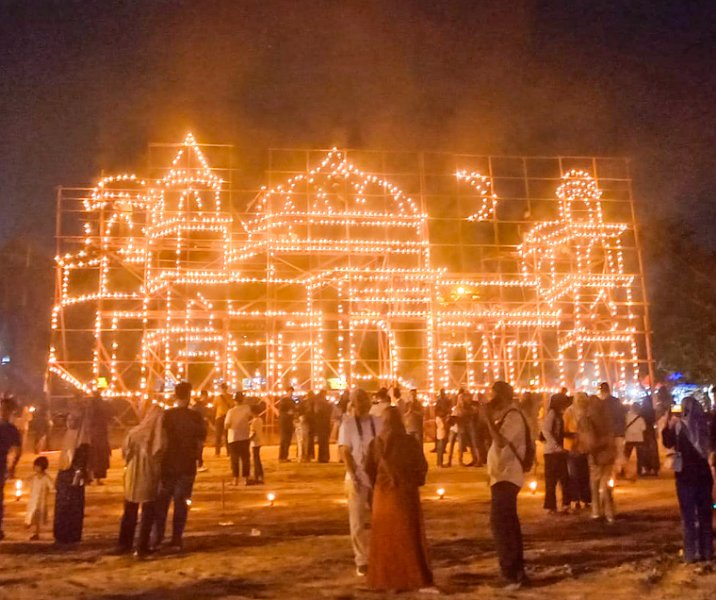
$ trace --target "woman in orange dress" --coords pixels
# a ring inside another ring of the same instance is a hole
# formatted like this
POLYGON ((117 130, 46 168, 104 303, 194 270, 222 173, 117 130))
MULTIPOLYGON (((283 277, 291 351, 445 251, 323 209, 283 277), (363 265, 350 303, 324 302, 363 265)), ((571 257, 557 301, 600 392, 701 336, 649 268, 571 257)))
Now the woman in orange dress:
POLYGON ((373 590, 390 591, 402 591, 415 590, 432 586, 433 580, 427 554, 423 517, 420 502, 419 487, 424 485, 428 466, 420 443, 412 436, 407 434, 399 410, 393 406, 384 411, 382 432, 370 443, 365 469, 373 485, 372 520, 368 575, 368 584, 373 590))

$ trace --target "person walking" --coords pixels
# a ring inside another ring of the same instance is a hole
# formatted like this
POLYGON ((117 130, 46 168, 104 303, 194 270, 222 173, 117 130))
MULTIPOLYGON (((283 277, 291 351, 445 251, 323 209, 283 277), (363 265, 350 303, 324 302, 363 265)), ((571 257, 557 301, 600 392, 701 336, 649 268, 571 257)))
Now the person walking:
POLYGON ((587 443, 580 431, 580 423, 586 419, 589 402, 586 392, 580 391, 575 393, 574 402, 565 410, 564 417, 565 445, 567 452, 567 463, 569 483, 569 496, 576 510, 581 510, 582 506, 586 508, 591 506, 591 493, 587 443))
POLYGON ((565 408, 564 399, 561 395, 556 394, 551 397, 549 408, 543 421, 541 431, 544 442, 544 460, 545 494, 543 508, 551 514, 556 514, 557 510, 556 488, 559 483, 561 490, 561 506, 563 512, 568 511, 571 501, 569 491, 569 485, 567 459, 567 455, 564 445, 564 425, 563 412, 565 408))
POLYGON ((150 538, 155 519, 157 495, 161 478, 161 464, 166 445, 166 434, 163 427, 164 410, 156 405, 150 408, 141 423, 128 432, 123 445, 123 454, 125 461, 124 482, 124 507, 122 516, 116 553, 121 554, 133 552, 139 511, 141 507, 141 520, 139 536, 136 546, 135 557, 141 560, 150 554, 150 538))
POLYGON ((15 476, 15 469, 21 455, 22 441, 19 431, 11 422, 12 415, 16 409, 16 404, 13 398, 7 396, 0 399, 0 542, 5 538, 3 530, 4 506, 4 485, 6 480, 11 479, 15 476))
POLYGON ((231 394, 228 388, 228 384, 224 382, 220 387, 221 393, 215 399, 215 403, 214 423, 215 429, 214 433, 215 437, 215 456, 220 456, 222 447, 226 446, 228 455, 228 445, 226 440, 225 423, 225 419, 226 415, 233 404, 231 394))
POLYGON ((617 449, 613 432, 614 421, 609 407, 602 398, 595 396, 590 396, 588 405, 587 418, 579 423, 579 434, 585 440, 589 455, 588 459, 589 463, 591 495, 592 499, 592 519, 597 520, 605 517, 609 524, 614 523, 615 513, 612 491, 614 468, 617 453, 617 449))
POLYGON ((250 485, 250 424, 252 416, 250 407, 246 404, 243 393, 239 391, 235 393, 234 401, 235 405, 227 412, 225 419, 225 429, 227 434, 229 454, 234 487, 239 484, 239 476, 243 477, 245 485, 250 485))
POLYGON ((372 485, 365 469, 370 442, 379 434, 381 422, 378 418, 370 415, 371 401, 369 396, 363 389, 355 388, 351 394, 352 414, 345 416, 340 428, 338 438, 339 451, 346 468, 345 485, 348 503, 350 533, 357 576, 366 576, 369 568, 368 562, 370 541, 370 526, 372 485))
POLYGON ((286 395, 279 400, 278 407, 279 435, 280 435, 279 448, 279 454, 278 456, 279 462, 290 462, 289 456, 289 452, 294 431, 294 418, 296 410, 296 405, 293 397, 294 389, 291 385, 286 388, 286 395))
POLYGON ((169 506, 174 501, 172 536, 169 546, 177 550, 183 550, 183 535, 187 521, 190 502, 197 469, 199 444, 206 438, 206 428, 199 414, 189 408, 192 387, 189 382, 183 381, 176 385, 175 390, 176 407, 166 411, 163 420, 163 428, 166 435, 166 450, 163 456, 161 467, 161 475, 156 507, 156 520, 154 526, 154 546, 159 547, 164 539, 169 506))
POLYGON ((529 583, 525 571, 522 533, 517 510, 517 496, 524 482, 524 471, 530 468, 528 454, 531 441, 528 424, 514 402, 514 394, 512 386, 503 381, 498 381, 493 384, 490 398, 486 406, 487 423, 490 430, 492 441, 488 454, 487 463, 491 496, 490 524, 502 574, 507 583, 506 589, 515 590, 529 583))
POLYGON ((682 400, 682 417, 672 414, 662 432, 662 439, 665 447, 674 451, 671 458, 673 469, 675 473, 676 489, 682 518, 684 553, 684 561, 688 563, 699 561, 711 561, 713 557, 712 494, 713 481, 711 469, 708 462, 710 448, 708 418, 698 401, 690 395, 682 400))
POLYGON ((427 466, 422 447, 414 435, 407 433, 400 411, 394 406, 384 411, 381 433, 371 441, 366 459, 365 470, 373 490, 368 582, 370 588, 377 591, 409 591, 433 586, 433 577, 429 564, 419 489, 425 482, 427 466))
POLYGON ((75 544, 81 541, 83 528, 85 501, 85 486, 89 480, 88 467, 90 451, 90 434, 86 408, 81 398, 72 408, 67 418, 67 429, 64 435, 60 454, 59 471, 56 478, 56 492, 53 531, 55 541, 59 544, 75 544))

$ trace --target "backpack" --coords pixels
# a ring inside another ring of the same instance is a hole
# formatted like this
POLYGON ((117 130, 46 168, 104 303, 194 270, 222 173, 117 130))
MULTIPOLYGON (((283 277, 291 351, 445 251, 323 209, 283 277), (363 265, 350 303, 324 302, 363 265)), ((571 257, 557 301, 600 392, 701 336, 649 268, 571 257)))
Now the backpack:
POLYGON ((529 426, 523 413, 518 409, 514 408, 507 411, 500 421, 497 427, 498 431, 500 430, 508 414, 514 411, 518 413, 522 419, 525 432, 525 456, 521 458, 512 443, 508 441, 508 445, 513 453, 520 463, 524 473, 531 472, 535 464, 536 452, 536 448, 534 440, 532 438, 529 426))

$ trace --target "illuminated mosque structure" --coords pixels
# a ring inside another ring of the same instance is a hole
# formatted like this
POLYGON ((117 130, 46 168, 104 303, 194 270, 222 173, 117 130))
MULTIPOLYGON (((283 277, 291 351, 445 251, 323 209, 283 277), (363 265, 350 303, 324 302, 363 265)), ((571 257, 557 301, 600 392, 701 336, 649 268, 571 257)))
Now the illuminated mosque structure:
MULTIPOLYGON (((189 378, 197 389, 216 390, 224 380, 234 389, 251 388, 254 394, 276 395, 289 383, 301 390, 361 386, 371 389, 396 382, 432 394, 441 388, 481 390, 497 379, 507 379, 519 389, 545 391, 604 379, 618 385, 636 384, 649 373, 648 345, 638 281, 625 263, 622 241, 631 224, 605 221, 596 180, 585 170, 568 169, 554 185, 559 218, 530 223, 510 259, 519 266, 515 273, 454 273, 432 258, 429 211, 385 176, 362 171, 339 150, 329 151, 320 162, 270 188, 262 188, 245 213, 234 213, 222 180, 212 169, 195 139, 189 134, 161 178, 124 175, 104 178, 82 198, 84 230, 71 238, 75 244, 57 257, 57 287, 48 372, 51 390, 100 390, 107 396, 146 399, 168 395, 176 382, 189 378)), ((474 211, 463 220, 485 224, 498 218, 500 200, 488 175, 460 170, 452 177, 474 200, 474 211)))

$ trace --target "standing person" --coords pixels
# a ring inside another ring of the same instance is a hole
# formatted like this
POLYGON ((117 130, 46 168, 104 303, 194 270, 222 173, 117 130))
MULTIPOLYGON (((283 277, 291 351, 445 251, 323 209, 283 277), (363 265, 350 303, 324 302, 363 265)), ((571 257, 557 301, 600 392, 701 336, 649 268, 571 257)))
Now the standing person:
POLYGON ((263 441, 263 421, 261 417, 262 407, 256 404, 251 407, 252 418, 249 425, 250 436, 250 443, 254 468, 254 480, 256 484, 264 484, 264 473, 260 454, 263 441))
POLYGON ((624 466, 626 478, 636 481, 637 475, 644 470, 643 460, 644 456, 643 448, 645 436, 646 425, 641 413, 639 405, 635 403, 631 403, 626 416, 625 437, 625 461, 624 466), (631 455, 636 450, 636 466, 632 471, 631 466, 631 455))
POLYGON ((441 411, 440 412, 436 411, 435 424, 436 434, 435 432, 437 459, 437 467, 441 468, 444 467, 444 456, 446 447, 448 427, 449 427, 449 412, 447 415, 441 411))
POLYGON ((29 430, 33 435, 33 446, 35 454, 39 454, 48 448, 48 443, 51 426, 50 410, 46 400, 39 400, 31 411, 32 417, 29 426, 29 430))
POLYGON ((688 563, 699 561, 709 561, 713 560, 712 497, 713 478, 708 461, 710 447, 707 417, 698 401, 689 395, 682 402, 683 412, 682 417, 671 415, 662 433, 662 439, 665 447, 674 450, 678 458, 673 458, 677 493, 682 519, 684 546, 684 561, 688 563))
POLYGON ((610 391, 610 385, 606 382, 601 382, 599 389, 599 397, 605 405, 612 422, 612 430, 614 439, 616 455, 614 463, 614 470, 613 477, 622 476, 624 471, 625 457, 625 439, 626 417, 626 409, 620 399, 612 395, 610 391))
POLYGON ((562 511, 568 511, 570 504, 567 461, 567 455, 564 446, 564 422, 563 415, 565 399, 560 395, 554 394, 551 399, 548 411, 543 421, 541 430, 544 441, 544 451, 545 495, 543 508, 552 514, 557 513, 556 487, 559 482, 562 494, 562 511))
POLYGON ((381 419, 384 412, 391 404, 391 400, 387 388, 383 387, 376 392, 375 399, 371 407, 370 412, 371 415, 381 419))
POLYGON ((206 438, 206 429, 200 416, 188 407, 190 402, 192 385, 188 382, 182 381, 175 386, 176 407, 166 411, 163 418, 163 428, 166 435, 166 450, 162 458, 160 483, 156 506, 156 520, 154 526, 156 548, 164 541, 167 516, 170 503, 174 502, 172 535, 170 546, 178 550, 183 548, 183 533, 187 522, 189 506, 197 469, 199 443, 206 438))
POLYGON ((365 463, 365 470, 373 490, 368 582, 370 589, 381 591, 403 591, 416 590, 433 585, 433 579, 427 554, 424 524, 420 500, 419 487, 424 485, 428 466, 423 453, 422 446, 414 436, 406 432, 401 413, 396 407, 390 407, 384 412, 381 433, 371 441, 365 463))
POLYGON ((286 395, 279 399, 278 414, 280 441, 279 446, 279 462, 290 462, 289 455, 289 451, 294 431, 294 418, 296 407, 293 396, 294 389, 291 385, 286 388, 286 395))
POLYGON ((294 429, 296 440, 296 448, 297 460, 300 462, 310 462, 309 451, 310 429, 309 421, 310 405, 312 398, 312 392, 309 392, 296 406, 295 412, 294 429))
POLYGON ((87 422, 89 437, 88 475, 90 480, 94 479, 97 485, 103 485, 103 481, 106 477, 110 464, 111 450, 109 442, 109 413, 105 402, 98 394, 89 399, 89 406, 87 412, 87 422))
POLYGON ((320 390, 315 399, 314 404, 314 408, 315 428, 318 446, 318 453, 317 458, 319 463, 328 463, 330 460, 330 448, 329 444, 331 431, 331 423, 333 407, 327 399, 325 390, 320 390))
MULTIPOLYGON (((210 403, 208 390, 204 389, 200 393, 199 397, 194 402, 191 407, 194 410, 200 415, 208 432, 209 416, 209 409, 208 407, 210 403)), ((205 440, 202 440, 198 449, 198 472, 205 472, 209 469, 204 465, 203 454, 205 440)))
POLYGON ((461 388, 458 394, 456 415, 458 431, 459 451, 459 462, 461 466, 476 466, 480 463, 474 439, 474 408, 470 394, 461 388), (470 463, 464 464, 464 452, 468 447, 470 450, 472 459, 470 463))
POLYGON ((11 423, 11 419, 16 407, 14 399, 10 397, 3 397, 0 401, 0 541, 4 539, 3 525, 4 509, 4 485, 6 480, 14 478, 15 474, 15 469, 21 455, 22 440, 18 429, 11 423))
MULTIPOLYGON (((437 429, 437 418, 442 417, 443 424, 447 423, 450 414, 452 403, 444 388, 441 388, 435 402, 435 407, 436 427, 437 429)), ((439 443, 436 435, 434 448, 430 452, 438 452, 439 443)), ((445 450, 445 444, 443 444, 443 453, 445 450)))
POLYGON ((416 389, 410 389, 408 399, 404 406, 404 411, 403 416, 406 430, 408 434, 414 436, 416 440, 420 443, 422 448, 423 440, 423 426, 424 412, 422 403, 418 397, 416 389))
POLYGON ((357 388, 351 393, 353 414, 344 418, 339 431, 338 444, 342 459, 346 467, 345 486, 348 502, 350 532, 357 576, 365 576, 368 572, 368 555, 370 540, 370 524, 371 510, 370 501, 372 490, 370 479, 365 470, 369 444, 376 436, 380 429, 380 420, 370 415, 371 402, 369 396, 364 390, 357 388))
POLYGON ((517 496, 524 482, 524 471, 530 468, 528 457, 531 441, 528 424, 513 401, 514 394, 512 386, 503 381, 498 381, 493 384, 491 398, 486 407, 487 422, 491 432, 492 442, 488 455, 487 469, 490 481, 491 501, 491 510, 490 523, 502 574, 507 582, 506 590, 515 590, 528 583, 524 568, 523 543, 520 523, 517 511, 517 496))
POLYGON ((89 443, 90 439, 89 426, 86 410, 81 399, 72 409, 67 418, 67 429, 64 435, 60 457, 59 470, 56 479, 56 493, 53 530, 55 541, 59 544, 75 544, 80 542, 82 537, 85 501, 85 486, 89 479, 87 470, 90 451, 89 443))
MULTIPOLYGON (((643 398, 641 409, 641 415, 645 422, 644 441, 642 448, 642 452, 643 456, 641 461, 642 469, 637 475, 649 475, 658 476, 660 469, 659 449, 657 440, 656 429, 656 412, 653 405, 652 397, 650 395, 643 398)), ((637 459, 639 459, 639 454, 637 448, 637 459)))
POLYGON ((227 430, 229 454, 234 487, 239 484, 239 473, 244 479, 245 486, 250 484, 250 435, 251 409, 245 402, 243 393, 239 391, 234 397, 235 406, 229 410, 225 418, 225 430, 227 430))
MULTIPOLYGON (((459 411, 459 407, 456 405, 452 407, 447 423, 447 452, 448 458, 447 463, 447 467, 451 467, 454 453, 454 449, 456 442, 460 445, 458 421, 460 417, 458 415, 459 411)), ((462 455, 460 459, 462 462, 462 455)))
POLYGON ((215 411, 214 415, 215 435, 215 456, 220 456, 222 447, 226 446, 228 455, 228 448, 224 424, 226 415, 232 405, 232 398, 228 388, 228 384, 225 382, 220 385, 221 393, 215 399, 215 411))
POLYGON ((49 462, 46 456, 39 456, 33 462, 33 470, 34 474, 30 481, 30 493, 26 513, 25 523, 28 528, 34 528, 34 532, 29 539, 35 541, 39 540, 42 526, 47 524, 49 513, 49 497, 53 487, 53 483, 51 478, 47 473, 49 466, 49 462))
POLYGON ((582 506, 589 507, 591 503, 591 493, 587 443, 580 431, 580 425, 586 417, 589 403, 589 398, 585 392, 580 391, 575 394, 574 402, 565 410, 564 417, 565 445, 567 452, 567 462, 570 492, 569 496, 576 510, 580 510, 582 506))
POLYGON ((130 553, 134 547, 135 535, 140 506, 141 508, 141 525, 135 555, 139 559, 144 559, 150 552, 150 538, 156 511, 156 502, 161 476, 161 464, 166 445, 166 434, 163 427, 164 410, 157 406, 151 406, 141 423, 129 430, 123 445, 123 455, 125 460, 124 483, 124 508, 120 526, 117 553, 130 553))
POLYGON ((589 401, 587 416, 579 425, 579 434, 585 439, 589 454, 589 465, 592 502, 592 513, 591 518, 596 520, 605 517, 608 523, 614 523, 614 504, 612 492, 614 465, 617 453, 613 429, 614 422, 608 406, 599 396, 590 396, 589 401))

